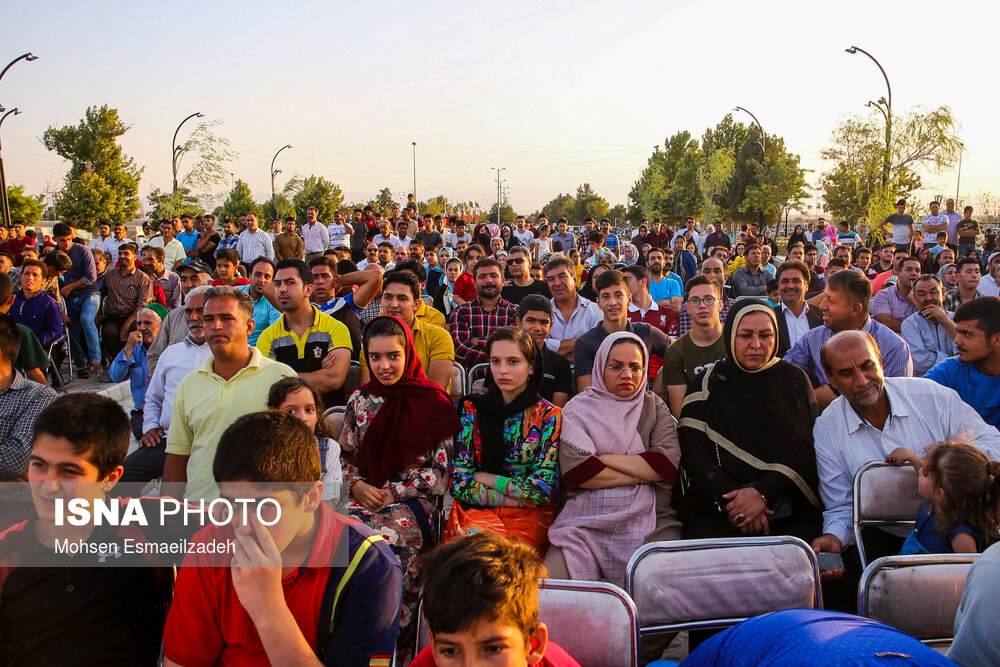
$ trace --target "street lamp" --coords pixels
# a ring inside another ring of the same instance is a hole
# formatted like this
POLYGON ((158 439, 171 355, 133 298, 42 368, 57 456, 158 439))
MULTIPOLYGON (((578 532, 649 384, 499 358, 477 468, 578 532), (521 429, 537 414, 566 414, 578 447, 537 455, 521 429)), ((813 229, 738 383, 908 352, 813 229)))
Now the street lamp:
POLYGON ((274 165, 276 159, 279 154, 286 149, 291 149, 293 145, 285 145, 277 151, 272 159, 270 170, 270 175, 272 191, 272 200, 275 196, 275 178, 278 173, 281 173, 281 170, 275 170, 274 165))
MULTIPOLYGON (((414 204, 417 200, 416 191, 416 156, 415 158, 416 141, 412 142, 413 164, 413 188, 414 204)), ((418 216, 420 211, 417 211, 418 216)))
MULTIPOLYGON (((0 152, 0 206, 2 206, 2 212, 4 223, 9 227, 12 223, 10 216, 8 195, 2 156, 2 152, 0 152)), ((0 119, 0 127, 2 127, 3 122, 9 115, 18 115, 21 113, 16 107, 3 115, 0 119)), ((2 151, 2 144, 0 144, 0 151, 2 151)))
POLYGON ((180 128, 190 119, 196 117, 200 118, 204 115, 198 111, 186 117, 177 127, 173 136, 172 143, 172 166, 173 184, 172 193, 176 194, 178 190, 177 172, 178 170, 178 161, 181 154, 185 150, 183 146, 179 147, 175 144, 180 128))
POLYGON ((870 100, 864 105, 869 108, 875 108, 879 110, 888 123, 888 117, 886 111, 882 105, 886 102, 884 97, 877 102, 872 101, 870 100))
POLYGON ((737 111, 741 111, 748 114, 754 121, 757 125, 760 132, 760 140, 756 143, 761 147, 762 153, 762 157, 766 156, 766 141, 763 128, 756 116, 746 109, 740 106, 737 106, 732 110, 737 111))
POLYGON ((29 62, 33 61, 38 59, 38 57, 33 55, 32 53, 28 52, 16 58, 9 63, 0 73, 0 79, 2 79, 4 75, 14 64, 23 59, 29 62))
POLYGON ((507 168, 501 168, 491 167, 491 170, 497 171, 497 226, 500 227, 501 223, 501 199, 502 195, 501 174, 507 168))
POLYGON ((886 73, 884 69, 875 57, 868 52, 861 48, 856 46, 852 46, 844 50, 851 55, 860 52, 874 62, 879 69, 885 81, 887 88, 887 97, 879 100, 884 103, 886 108, 884 113, 886 120, 886 147, 884 160, 883 177, 883 188, 887 188, 889 176, 891 159, 891 143, 892 101, 891 86, 886 73))

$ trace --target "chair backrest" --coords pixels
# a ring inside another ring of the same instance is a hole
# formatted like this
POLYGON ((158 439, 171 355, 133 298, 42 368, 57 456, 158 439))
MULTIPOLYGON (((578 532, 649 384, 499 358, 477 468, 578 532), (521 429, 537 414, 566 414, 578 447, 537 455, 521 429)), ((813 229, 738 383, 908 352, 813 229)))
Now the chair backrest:
POLYGON ((863 567, 867 566, 868 562, 862 538, 862 528, 867 527, 910 527, 914 525, 921 498, 918 489, 917 474, 911 465, 899 466, 882 462, 872 462, 861 468, 855 477, 853 488, 853 523, 854 535, 863 567))
POLYGON ((349 398, 354 391, 360 386, 360 365, 359 361, 351 360, 349 366, 348 372, 343 385, 343 394, 345 398, 349 398))
POLYGON ((468 372, 466 380, 466 385, 467 391, 471 391, 477 380, 485 381, 489 367, 489 363, 481 363, 473 366, 468 372))
POLYGON ((682 540, 651 543, 642 547, 633 554, 626 568, 626 590, 638 609, 641 634, 650 634, 662 632, 726 627, 756 615, 792 608, 822 608, 822 601, 816 557, 810 546, 798 538, 787 536, 682 540))
POLYGON ((340 441, 345 416, 346 406, 334 406, 327 409, 324 413, 323 417, 327 424, 334 439, 340 441))
POLYGON ((920 554, 914 555, 884 557, 874 561, 864 570, 859 584, 858 603, 858 615, 878 621, 907 633, 929 644, 949 643, 952 638, 955 616, 963 595, 966 577, 978 554, 920 554))
MULTIPOLYGON (((539 593, 539 620, 547 625, 549 638, 561 646, 583 667, 636 666, 640 665, 638 617, 634 603, 621 588, 610 583, 546 579, 541 581, 539 593)), ((421 605, 417 623, 417 651, 429 644, 429 631, 421 605)))
POLYGON ((453 368, 450 389, 450 394, 453 399, 459 399, 465 395, 465 380, 466 376, 464 368, 458 362, 453 362, 453 368))
POLYGON ((421 297, 425 304, 429 306, 433 306, 433 302, 434 300, 432 296, 424 294, 421 297))

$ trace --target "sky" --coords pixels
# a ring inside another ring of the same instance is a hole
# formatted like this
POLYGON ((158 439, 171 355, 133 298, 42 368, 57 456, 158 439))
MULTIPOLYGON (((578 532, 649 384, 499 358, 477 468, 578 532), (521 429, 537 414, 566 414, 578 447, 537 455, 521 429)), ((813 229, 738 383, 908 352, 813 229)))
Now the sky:
MULTIPOLYGON (((89 105, 113 105, 130 128, 122 139, 123 149, 145 168, 139 192, 171 186, 170 141, 177 124, 193 111, 224 122, 217 130, 240 156, 226 169, 248 183, 259 202, 270 197, 269 165, 276 150, 291 143, 276 162, 278 189, 290 176, 322 175, 341 185, 348 201, 366 200, 386 185, 401 197, 413 189, 415 148, 417 196, 479 201, 484 209, 496 201, 496 168, 501 168, 508 199, 518 212, 528 213, 586 181, 612 204, 623 203, 654 147, 682 129, 698 137, 739 104, 755 114, 768 134, 782 135, 789 150, 800 155, 810 184, 832 165, 819 159, 835 126, 846 114, 870 112, 864 104, 885 94, 885 84, 874 62, 843 50, 854 44, 871 52, 888 72, 896 114, 918 105, 952 107, 966 148, 962 164, 960 198, 974 202, 980 192, 1000 192, 1000 138, 995 119, 1000 90, 990 82, 998 64, 995 36, 1000 4, 983 2, 741 2, 549 0, 545 2, 328 2, 23 2, 6 5, 0 32, 3 63, 31 50, 39 60, 16 63, 0 82, 0 104, 23 111, 3 122, 2 143, 7 180, 35 194, 59 189, 69 164, 43 147, 39 139, 47 127, 77 124, 89 105)), ((924 175, 925 195, 955 195, 958 174, 924 175)))

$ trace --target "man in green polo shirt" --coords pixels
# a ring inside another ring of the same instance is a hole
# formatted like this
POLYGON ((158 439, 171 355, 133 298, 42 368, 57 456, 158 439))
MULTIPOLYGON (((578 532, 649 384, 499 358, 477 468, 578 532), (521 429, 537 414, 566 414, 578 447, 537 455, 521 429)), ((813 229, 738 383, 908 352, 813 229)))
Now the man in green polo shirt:
POLYGON ((214 499, 219 495, 212 468, 217 446, 222 433, 237 419, 246 414, 266 409, 266 401, 271 384, 282 378, 296 376, 289 366, 265 358, 258 349, 248 345, 248 338, 254 327, 253 314, 254 302, 248 293, 233 287, 219 286, 208 290, 204 295, 203 316, 206 339, 213 354, 200 367, 183 378, 175 390, 172 416, 168 435, 163 479, 165 495, 182 496, 193 501, 214 499), (179 492, 186 482, 185 493, 179 492))

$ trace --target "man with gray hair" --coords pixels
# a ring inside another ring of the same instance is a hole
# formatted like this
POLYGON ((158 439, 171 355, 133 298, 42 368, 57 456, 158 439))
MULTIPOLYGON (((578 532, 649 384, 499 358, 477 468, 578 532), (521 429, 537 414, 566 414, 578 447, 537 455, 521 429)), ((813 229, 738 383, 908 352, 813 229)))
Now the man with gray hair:
POLYGON ((108 370, 110 378, 115 382, 122 382, 128 379, 133 402, 130 420, 133 434, 137 440, 142 436, 143 411, 149 378, 146 353, 161 328, 162 320, 167 314, 166 308, 161 304, 154 302, 139 310, 136 317, 136 329, 129 332, 124 346, 111 363, 108 370))
MULTIPOLYGON (((164 320, 157 338, 149 349, 147 356, 149 372, 151 377, 155 370, 159 357, 168 346, 183 341, 188 334, 188 327, 184 307, 172 309, 164 320)), ((185 300, 189 293, 197 287, 210 285, 211 279, 211 269, 200 259, 195 258, 180 267, 178 273, 180 280, 180 289, 185 300)))
POLYGON ((175 392, 167 443, 163 477, 165 494, 195 500, 212 500, 220 495, 212 469, 218 443, 224 430, 241 416, 266 409, 267 398, 271 385, 283 377, 296 377, 296 372, 284 364, 265 358, 257 348, 248 345, 248 338, 254 329, 254 301, 247 292, 228 286, 215 286, 205 292, 202 314, 207 342, 212 354, 204 363, 182 379, 175 392))
POLYGON ((182 378, 201 365, 211 354, 206 342, 202 311, 204 295, 211 287, 205 284, 188 291, 185 304, 180 310, 184 315, 189 334, 181 341, 166 348, 160 357, 146 389, 142 420, 141 435, 137 437, 139 448, 125 459, 121 481, 143 483, 162 476, 166 451, 166 438, 171 419, 174 393, 182 378))

